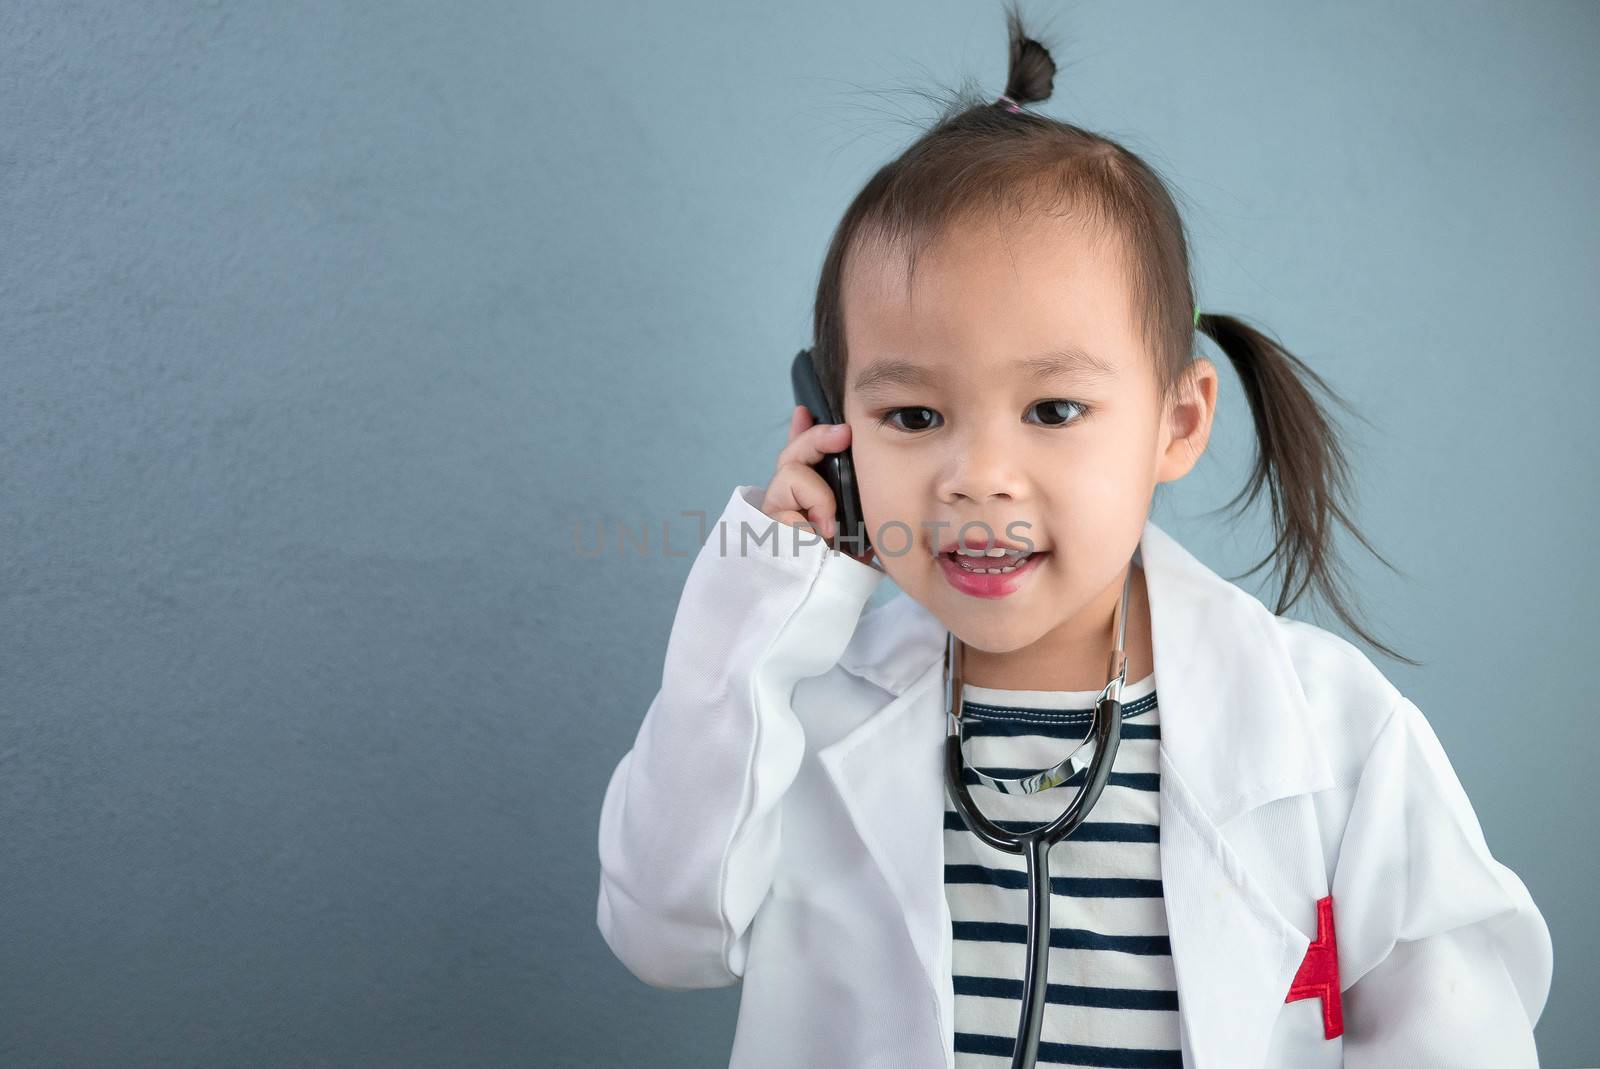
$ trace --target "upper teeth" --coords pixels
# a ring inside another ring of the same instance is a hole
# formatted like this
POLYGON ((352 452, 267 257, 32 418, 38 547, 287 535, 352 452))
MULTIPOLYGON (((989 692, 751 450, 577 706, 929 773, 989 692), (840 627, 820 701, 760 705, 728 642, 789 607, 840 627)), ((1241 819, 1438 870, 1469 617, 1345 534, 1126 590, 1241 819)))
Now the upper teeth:
POLYGON ((976 557, 986 556, 990 557, 1013 556, 1021 556, 1026 555, 1024 551, 995 546, 987 549, 961 547, 957 547, 956 552, 961 555, 976 557))
POLYGON ((987 550, 957 546, 953 554, 958 558, 983 559, 1008 557, 1004 564, 995 567, 983 568, 959 560, 959 567, 977 573, 1004 574, 1017 570, 1031 556, 1031 551, 1018 550, 1001 547, 991 547, 987 550))

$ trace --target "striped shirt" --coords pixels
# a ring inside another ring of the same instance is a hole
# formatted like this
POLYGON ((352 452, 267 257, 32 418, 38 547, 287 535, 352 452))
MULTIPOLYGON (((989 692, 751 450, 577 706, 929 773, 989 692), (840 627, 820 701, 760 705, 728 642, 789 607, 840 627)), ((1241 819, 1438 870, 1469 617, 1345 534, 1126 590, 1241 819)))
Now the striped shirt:
MULTIPOLYGON (((1158 830, 1159 730, 1154 674, 1124 687, 1121 740, 1107 787, 1083 824, 1051 849, 1050 953, 1047 998, 1037 1064, 1066 1066, 1181 1069, 1177 992, 1162 894, 1158 830)), ((970 833, 946 796, 944 805, 945 891, 952 920, 956 1066, 960 1069, 1008 1069, 1017 1033, 1026 953, 1027 889, 1025 859, 988 846, 970 833)), ((994 777, 1016 777, 1051 766, 1087 736, 1098 691, 1055 692, 999 690, 968 685, 964 689, 968 762, 994 777)), ((1081 770, 1062 786, 1029 795, 1007 795, 967 779, 975 806, 1010 830, 1055 819, 1085 777, 1081 770)))

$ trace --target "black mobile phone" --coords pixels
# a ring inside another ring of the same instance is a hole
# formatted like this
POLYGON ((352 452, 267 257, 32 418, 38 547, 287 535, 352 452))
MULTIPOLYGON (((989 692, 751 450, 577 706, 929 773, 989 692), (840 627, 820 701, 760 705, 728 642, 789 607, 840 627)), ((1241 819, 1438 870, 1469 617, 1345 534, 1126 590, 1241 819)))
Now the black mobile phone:
MULTIPOLYGON (((841 549, 838 535, 860 536, 859 545, 853 540, 842 547, 858 555, 864 555, 871 549, 863 519, 858 489, 850 448, 827 454, 815 468, 823 477, 833 493, 837 506, 836 520, 837 532, 832 544, 835 549, 841 549)), ((801 349, 791 365, 791 379, 796 403, 807 408, 816 424, 832 424, 843 423, 842 413, 835 412, 824 393, 811 349, 801 349)))

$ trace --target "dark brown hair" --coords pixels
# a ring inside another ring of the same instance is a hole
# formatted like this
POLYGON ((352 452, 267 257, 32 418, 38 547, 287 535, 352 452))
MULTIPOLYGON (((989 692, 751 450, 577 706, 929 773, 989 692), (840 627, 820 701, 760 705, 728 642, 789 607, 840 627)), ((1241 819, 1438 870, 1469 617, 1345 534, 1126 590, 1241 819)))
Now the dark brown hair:
POLYGON ((1251 478, 1227 506, 1242 512, 1267 489, 1276 539, 1273 550, 1244 576, 1274 560, 1284 573, 1275 613, 1284 613, 1312 584, 1354 634, 1397 661, 1419 664, 1371 637, 1348 607, 1333 548, 1334 518, 1345 524, 1369 551, 1382 560, 1348 515, 1349 473, 1337 433, 1308 386, 1313 386, 1350 410, 1319 376, 1266 332, 1231 314, 1202 312, 1196 319, 1185 225, 1163 181, 1144 160, 1115 141, 1025 107, 1050 97, 1057 66, 1046 47, 1025 30, 1015 0, 1007 0, 1010 60, 1004 96, 1015 104, 978 98, 970 88, 950 93, 935 124, 871 177, 848 207, 830 242, 818 285, 814 314, 814 353, 825 390, 842 414, 846 364, 843 295, 847 258, 869 248, 903 254, 913 275, 918 258, 951 224, 983 214, 1067 211, 1078 215, 1092 234, 1121 242, 1141 335, 1155 362, 1162 404, 1176 400, 1193 359, 1197 331, 1208 336, 1228 357, 1243 385, 1253 418, 1258 446, 1251 478))

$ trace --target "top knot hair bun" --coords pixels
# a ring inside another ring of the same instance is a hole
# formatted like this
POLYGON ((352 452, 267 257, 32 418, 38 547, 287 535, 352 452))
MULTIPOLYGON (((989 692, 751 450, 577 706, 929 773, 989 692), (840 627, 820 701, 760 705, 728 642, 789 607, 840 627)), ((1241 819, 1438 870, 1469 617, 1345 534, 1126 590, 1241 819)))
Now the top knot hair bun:
POLYGON ((1006 9, 1010 40, 1009 63, 1006 85, 1002 99, 1021 105, 1045 100, 1051 95, 1056 65, 1049 52, 1042 43, 1028 35, 1017 7, 1013 4, 1006 9))

